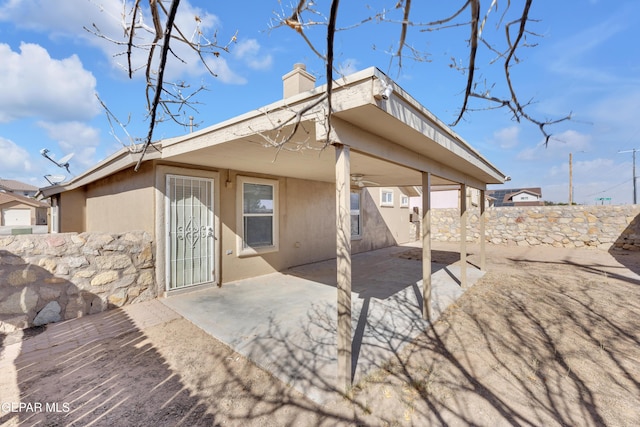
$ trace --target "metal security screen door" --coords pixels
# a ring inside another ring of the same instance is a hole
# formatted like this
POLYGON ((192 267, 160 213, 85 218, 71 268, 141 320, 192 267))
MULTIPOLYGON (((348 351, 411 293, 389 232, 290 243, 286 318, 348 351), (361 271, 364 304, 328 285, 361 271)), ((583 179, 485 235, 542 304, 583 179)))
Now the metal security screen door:
POLYGON ((208 179, 168 175, 167 179, 168 211, 167 216, 169 237, 167 250, 168 268, 168 289, 172 290, 214 281, 215 277, 214 250, 214 208, 213 203, 214 197, 214 180, 208 179))

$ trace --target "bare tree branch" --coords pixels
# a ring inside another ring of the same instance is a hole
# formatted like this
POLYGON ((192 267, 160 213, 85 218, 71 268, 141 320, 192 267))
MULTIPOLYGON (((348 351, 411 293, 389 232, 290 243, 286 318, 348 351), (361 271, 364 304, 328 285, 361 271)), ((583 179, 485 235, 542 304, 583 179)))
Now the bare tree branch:
POLYGON ((96 97, 102 106, 106 113, 108 124, 109 122, 110 131, 111 135, 122 145, 127 148, 132 152, 136 152, 136 146, 135 139, 131 136, 127 130, 127 124, 123 124, 111 111, 99 96, 96 93, 96 97), (115 131, 113 124, 114 120, 117 124, 126 135, 129 140, 129 144, 126 144, 120 139, 115 131))
MULTIPOLYGON (((510 0, 502 0, 507 4, 499 16, 499 0, 458 0, 460 7, 444 18, 434 19, 416 19, 412 0, 398 0, 392 9, 371 10, 370 16, 358 18, 356 23, 337 27, 337 16, 340 6, 339 0, 331 0, 327 15, 322 11, 317 3, 309 0, 296 0, 288 14, 284 11, 270 24, 270 28, 289 27, 298 34, 314 54, 325 63, 326 93, 318 102, 326 102, 326 145, 330 144, 333 106, 334 77, 338 71, 335 66, 335 35, 363 25, 384 23, 400 26, 397 47, 387 50, 392 65, 397 58, 397 69, 402 69, 404 57, 425 63, 431 55, 430 51, 417 48, 418 44, 410 39, 409 26, 418 27, 421 34, 465 27, 469 27, 468 58, 452 57, 452 67, 465 75, 465 84, 461 106, 452 126, 458 125, 467 112, 507 107, 516 121, 525 120, 537 125, 545 137, 546 145, 552 136, 547 131, 548 126, 570 119, 570 115, 557 119, 541 120, 527 113, 532 101, 523 104, 511 79, 512 66, 519 63, 518 49, 535 46, 527 41, 527 35, 538 36, 527 28, 530 10, 533 0, 526 0, 521 12, 514 11, 510 0), (484 49, 496 56, 487 60, 488 67, 503 60, 501 77, 498 81, 485 83, 485 91, 476 89, 483 81, 481 60, 484 49), (495 15, 496 29, 504 29, 505 41, 489 39, 487 27, 495 15), (323 47, 317 36, 307 29, 321 26, 326 28, 323 47), (480 108, 471 105, 472 99, 487 100, 492 106, 480 108), (519 13, 515 20, 502 24, 512 12, 519 13), (508 96, 495 95, 491 92, 503 88, 508 96), (468 8, 470 19, 466 21, 463 14, 468 8), (482 16, 480 9, 487 10, 482 16)), ((122 16, 126 41, 119 41, 102 34, 94 23, 91 33, 124 47, 122 55, 126 55, 126 66, 130 79, 135 72, 134 50, 141 49, 146 52, 145 77, 147 85, 145 89, 149 123, 147 135, 143 140, 145 151, 151 143, 155 126, 160 122, 170 120, 185 126, 185 109, 190 108, 196 111, 194 97, 206 88, 189 89, 187 82, 166 82, 165 77, 168 54, 185 64, 188 58, 171 44, 184 45, 194 53, 210 75, 217 76, 208 60, 229 51, 229 46, 237 40, 237 31, 226 45, 218 45, 216 35, 211 41, 200 30, 200 18, 196 16, 196 28, 190 38, 174 23, 180 0, 173 0, 168 10, 162 0, 148 0, 149 12, 153 22, 152 26, 144 24, 143 2, 135 0, 130 14, 126 13, 128 5, 123 1, 124 12, 122 16)), ((286 149, 285 144, 292 143, 303 118, 310 110, 305 107, 285 122, 275 125, 276 138, 265 134, 265 141, 281 150, 286 149)), ((116 118, 102 103, 110 119, 116 118)), ((295 150, 307 145, 296 143, 295 150)), ((317 108, 318 104, 314 103, 307 108, 317 108)))
POLYGON ((331 4, 329 20, 327 31, 327 48, 326 71, 327 80, 326 89, 327 102, 328 106, 326 127, 327 125, 327 139, 325 144, 330 144, 330 136, 332 109, 332 96, 333 74, 333 63, 334 37, 336 25, 337 15, 339 4, 339 0, 332 0, 331 4))
POLYGON ((408 29, 410 12, 411 6, 411 0, 406 0, 406 4, 404 10, 404 15, 403 20, 401 26, 401 31, 398 49, 396 55, 398 58, 398 65, 400 69, 402 65, 402 50, 406 43, 407 29, 408 29))
POLYGON ((519 100, 512 82, 510 73, 511 63, 512 59, 517 61, 516 50, 520 44, 526 32, 526 25, 528 18, 531 5, 533 0, 527 0, 520 18, 507 24, 505 27, 506 37, 509 47, 504 64, 504 72, 505 78, 511 97, 510 107, 514 114, 515 119, 519 121, 521 117, 537 125, 545 138, 545 146, 547 146, 552 135, 546 131, 546 126, 559 123, 563 121, 570 120, 571 114, 556 120, 541 121, 534 118, 526 112, 519 100), (510 31, 512 26, 519 23, 519 27, 517 35, 513 43, 511 43, 510 31))
MULTIPOLYGON (((309 112, 327 100, 327 93, 326 93, 313 102, 302 108, 292 109, 292 115, 287 119, 272 125, 274 126, 268 130, 277 132, 275 138, 271 137, 264 131, 251 129, 254 132, 261 136, 269 146, 277 148, 274 158, 274 162, 281 150, 294 151, 301 151, 301 147, 312 148, 307 144, 301 144, 297 143, 295 147, 291 150, 287 145, 292 142, 304 120, 304 116, 309 112), (292 125, 291 129, 284 135, 281 134, 287 127, 292 125)), ((325 143, 324 148, 327 144, 325 143)))
MULTIPOLYGON (((156 120, 156 113, 162 92, 167 55, 170 47, 171 32, 173 28, 173 24, 177 13, 180 0, 172 0, 172 1, 164 33, 164 41, 162 47, 160 60, 158 68, 158 74, 153 101, 150 110, 150 123, 148 133, 144 143, 142 153, 134 169, 137 172, 143 160, 146 150, 151 143, 156 120)), ((156 0, 151 0, 152 4, 156 0)))
POLYGON ((453 126, 457 125, 466 111, 469 98, 474 82, 476 56, 478 45, 478 40, 479 30, 478 26, 479 20, 479 11, 480 9, 479 0, 473 0, 470 2, 471 8, 471 24, 470 49, 467 84, 464 95, 463 103, 459 114, 456 120, 454 121, 453 126))
POLYGON ((133 69, 131 60, 132 54, 133 44, 135 32, 135 25, 137 14, 139 10, 139 1, 141 0, 136 0, 133 9, 133 15, 131 21, 131 25, 129 29, 129 37, 127 45, 127 60, 129 73, 129 77, 131 80, 133 73, 133 69))

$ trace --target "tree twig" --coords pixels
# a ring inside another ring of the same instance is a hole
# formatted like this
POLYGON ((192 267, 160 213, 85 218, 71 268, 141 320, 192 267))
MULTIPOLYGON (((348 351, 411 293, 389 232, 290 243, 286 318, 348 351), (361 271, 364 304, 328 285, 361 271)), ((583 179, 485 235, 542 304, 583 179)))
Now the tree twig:
POLYGON ((161 55, 158 70, 158 76, 153 101, 150 110, 150 122, 146 139, 145 139, 141 155, 134 169, 136 171, 138 171, 144 157, 146 150, 151 143, 156 120, 156 114, 162 91, 163 86, 167 55, 170 49, 170 45, 171 33, 178 8, 181 0, 172 0, 172 1, 164 33, 164 39, 161 51, 161 55))

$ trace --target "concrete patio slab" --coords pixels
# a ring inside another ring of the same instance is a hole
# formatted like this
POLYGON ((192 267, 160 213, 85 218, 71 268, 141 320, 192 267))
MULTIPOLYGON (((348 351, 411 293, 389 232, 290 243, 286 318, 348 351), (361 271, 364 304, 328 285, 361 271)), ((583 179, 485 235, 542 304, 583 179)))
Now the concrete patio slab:
MULTIPOLYGON (((219 288, 210 288, 174 295, 161 301, 208 333, 249 358, 281 380, 318 402, 335 399, 337 371, 336 336, 337 300, 335 259, 291 268, 284 272, 271 274, 226 284, 219 288)), ((412 247, 398 246, 354 255, 352 259, 353 278, 352 283, 352 353, 353 381, 354 385, 366 375, 396 357, 403 347, 424 330, 428 323, 422 319, 422 279, 421 261, 399 257, 412 247)), ((459 279, 460 271, 459 266, 434 263, 432 267, 432 308, 434 322, 446 308, 463 294, 459 279)), ((467 272, 469 286, 474 283, 485 273, 468 265, 467 272)))

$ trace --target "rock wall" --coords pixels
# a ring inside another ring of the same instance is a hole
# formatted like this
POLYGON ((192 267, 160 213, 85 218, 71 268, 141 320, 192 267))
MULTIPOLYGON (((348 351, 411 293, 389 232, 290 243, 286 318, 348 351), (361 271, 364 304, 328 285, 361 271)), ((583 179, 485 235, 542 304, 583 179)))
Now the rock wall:
MULTIPOLYGON (((487 241, 496 244, 527 246, 545 245, 557 247, 589 247, 607 250, 611 249, 640 250, 640 205, 603 205, 599 206, 549 206, 489 208, 486 212, 486 221, 485 225, 487 241)), ((432 209, 432 239, 438 241, 460 241, 460 214, 458 209, 432 209)), ((479 241, 479 208, 469 209, 467 237, 468 241, 479 241)))
POLYGON ((103 311, 110 308, 152 299, 157 296, 154 267, 154 249, 151 237, 145 232, 131 232, 119 234, 74 233, 35 235, 0 236, 0 332, 9 332, 13 330, 74 318, 103 311))

